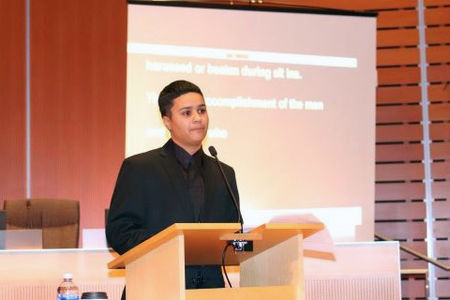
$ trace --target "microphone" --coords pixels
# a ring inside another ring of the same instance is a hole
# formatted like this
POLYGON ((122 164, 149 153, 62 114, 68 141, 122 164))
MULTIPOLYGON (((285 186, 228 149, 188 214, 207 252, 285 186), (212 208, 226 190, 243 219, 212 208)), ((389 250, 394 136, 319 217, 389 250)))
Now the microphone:
POLYGON ((241 225, 241 229, 240 232, 243 233, 243 220, 239 205, 229 183, 221 165, 221 164, 217 156, 217 152, 214 146, 210 146, 208 149, 210 153, 215 159, 216 161, 223 178, 227 188, 231 196, 233 203, 234 206, 238 215, 238 221, 241 225))
MULTIPOLYGON (((228 283, 231 288, 232 286, 230 280, 229 280, 225 266, 225 256, 227 248, 231 245, 235 252, 253 252, 253 240, 247 240, 237 239, 235 240, 228 240, 226 245, 222 253, 222 268, 228 283)), ((241 212, 238 203, 229 183, 219 160, 217 156, 217 152, 213 145, 208 148, 210 153, 215 159, 221 174, 223 178, 226 185, 227 189, 231 196, 233 203, 238 215, 238 220, 241 226, 240 233, 243 234, 243 220, 241 212)))

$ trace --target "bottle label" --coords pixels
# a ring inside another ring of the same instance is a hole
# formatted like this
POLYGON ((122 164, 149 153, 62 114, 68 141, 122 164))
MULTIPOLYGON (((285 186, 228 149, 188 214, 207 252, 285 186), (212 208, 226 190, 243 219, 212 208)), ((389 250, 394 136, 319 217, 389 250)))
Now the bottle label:
POLYGON ((78 295, 58 295, 57 298, 57 300, 79 300, 79 299, 78 295))

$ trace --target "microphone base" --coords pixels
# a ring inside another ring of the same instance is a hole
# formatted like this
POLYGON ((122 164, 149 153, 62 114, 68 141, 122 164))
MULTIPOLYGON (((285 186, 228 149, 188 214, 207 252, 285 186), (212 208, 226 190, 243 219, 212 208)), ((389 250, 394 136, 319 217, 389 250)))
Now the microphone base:
POLYGON ((235 253, 238 252, 253 252, 253 241, 249 240, 232 240, 227 242, 233 247, 235 253))

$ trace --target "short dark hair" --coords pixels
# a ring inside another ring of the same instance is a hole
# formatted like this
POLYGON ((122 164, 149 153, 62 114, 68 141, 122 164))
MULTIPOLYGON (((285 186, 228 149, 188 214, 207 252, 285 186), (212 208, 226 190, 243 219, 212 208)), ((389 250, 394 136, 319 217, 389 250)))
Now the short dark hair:
POLYGON ((162 116, 170 116, 170 110, 173 105, 173 100, 184 94, 192 92, 197 93, 203 96, 203 95, 199 87, 193 83, 185 80, 178 80, 173 82, 168 85, 160 92, 158 100, 159 109, 162 116))

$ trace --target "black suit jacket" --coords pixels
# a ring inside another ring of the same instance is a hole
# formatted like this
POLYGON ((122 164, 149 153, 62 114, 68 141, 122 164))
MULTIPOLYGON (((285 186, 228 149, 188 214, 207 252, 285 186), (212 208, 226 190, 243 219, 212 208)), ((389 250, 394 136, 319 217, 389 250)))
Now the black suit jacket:
MULTIPOLYGON (((106 227, 107 240, 115 251, 121 254, 129 250, 174 223, 191 223, 196 222, 193 208, 189 194, 186 180, 184 178, 182 168, 175 158, 173 141, 169 140, 163 147, 130 157, 124 160, 119 173, 112 199, 106 227)), ((237 222, 238 217, 233 205, 232 199, 227 189, 216 162, 213 158, 203 154, 203 174, 205 190, 205 204, 200 213, 200 222, 209 223, 216 223, 237 222)), ((225 164, 221 164, 234 193, 238 197, 235 175, 233 169, 225 164)))

